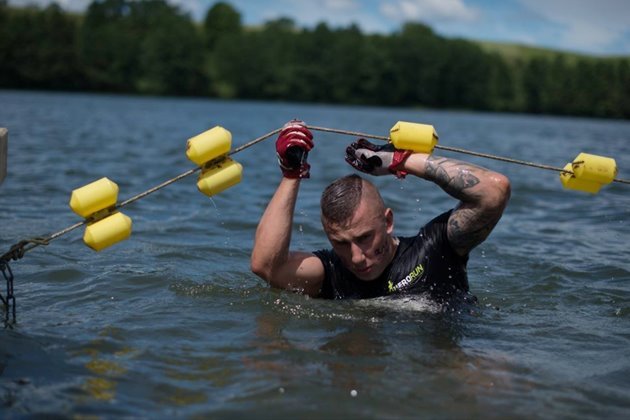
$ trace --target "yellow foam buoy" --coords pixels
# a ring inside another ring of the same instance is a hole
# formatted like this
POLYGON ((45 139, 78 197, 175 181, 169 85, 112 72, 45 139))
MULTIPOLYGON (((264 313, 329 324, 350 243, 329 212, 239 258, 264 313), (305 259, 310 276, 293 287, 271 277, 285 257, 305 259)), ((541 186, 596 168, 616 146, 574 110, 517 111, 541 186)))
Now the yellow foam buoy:
POLYGON ((584 153, 580 153, 574 160, 572 164, 572 169, 576 177, 580 179, 597 182, 600 184, 610 184, 617 175, 617 169, 615 160, 611 158, 584 153))
POLYGON ((186 154, 189 159, 199 166, 202 166, 203 164, 228 153, 231 147, 231 141, 232 137, 229 131, 219 126, 215 127, 189 139, 186 145, 186 154))
POLYGON ((578 190, 594 194, 600 191, 602 185, 611 183, 617 175, 617 169, 615 160, 611 158, 584 153, 580 153, 572 163, 568 163, 563 169, 570 172, 561 172, 560 176, 563 186, 568 189, 578 190))
POLYGON ((390 129, 390 138, 394 146, 398 149, 402 149, 431 154, 439 138, 433 126, 431 125, 399 121, 390 129))
POLYGON ((200 192, 208 196, 213 196, 239 183, 242 178, 242 165, 235 161, 229 158, 227 158, 216 165, 202 171, 198 179, 197 186, 200 192))
POLYGON ((572 163, 567 163, 563 169, 570 172, 560 172, 560 178, 564 188, 569 189, 587 192, 595 194, 599 191, 602 185, 598 182, 581 179, 570 173, 572 170, 572 163))
POLYGON ((99 251, 128 238, 130 236, 132 228, 132 219, 120 212, 118 212, 96 222, 91 223, 86 227, 83 239, 85 244, 94 250, 99 251))
POLYGON ((119 188, 116 183, 105 177, 79 188, 73 190, 71 196, 69 204, 72 210, 80 216, 85 218, 99 211, 115 205, 117 200, 119 188))

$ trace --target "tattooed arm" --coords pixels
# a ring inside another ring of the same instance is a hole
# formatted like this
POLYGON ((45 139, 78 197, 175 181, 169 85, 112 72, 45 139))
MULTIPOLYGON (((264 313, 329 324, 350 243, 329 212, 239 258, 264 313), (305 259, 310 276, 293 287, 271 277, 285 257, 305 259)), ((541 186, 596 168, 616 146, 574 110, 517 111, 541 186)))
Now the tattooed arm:
POLYGON ((485 240, 499 220, 506 206, 510 196, 510 181, 503 175, 475 165, 453 159, 445 158, 419 153, 413 153, 399 168, 417 176, 433 182, 439 186, 450 195, 461 201, 450 215, 447 231, 449 240, 454 250, 460 255, 464 255, 485 240))

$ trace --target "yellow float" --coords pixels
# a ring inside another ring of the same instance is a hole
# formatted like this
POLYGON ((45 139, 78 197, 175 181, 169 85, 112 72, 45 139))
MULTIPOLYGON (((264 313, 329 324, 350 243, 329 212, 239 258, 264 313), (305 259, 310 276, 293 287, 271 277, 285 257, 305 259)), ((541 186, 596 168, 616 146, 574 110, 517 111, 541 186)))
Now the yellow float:
POLYGON ((584 153, 580 153, 572 163, 568 163, 564 168, 564 171, 560 173, 560 178, 562 183, 565 188, 587 192, 594 194, 598 193, 603 185, 612 183, 617 174, 617 169, 615 160, 611 158, 584 153))
POLYGON ((239 183, 242 178, 242 165, 235 161, 227 157, 226 159, 211 167, 202 171, 198 179, 197 186, 200 192, 210 197, 219 193, 239 183))
POLYGON ((118 185, 105 177, 77 189, 73 190, 71 196, 69 204, 72 210, 80 216, 86 218, 97 212, 110 207, 116 204, 119 190, 118 185))
POLYGON ((189 139, 186 145, 186 154, 189 159, 199 166, 228 153, 231 147, 231 141, 232 137, 230 132, 219 126, 215 127, 189 139))
POLYGON ((390 139, 394 146, 398 149, 413 150, 411 151, 431 154, 439 139, 437 133, 432 125, 423 124, 398 121, 390 130, 390 139))
POLYGON ((83 239, 86 245, 96 251, 99 251, 128 238, 130 236, 132 228, 132 219, 120 212, 118 212, 96 222, 91 223, 86 227, 83 239))

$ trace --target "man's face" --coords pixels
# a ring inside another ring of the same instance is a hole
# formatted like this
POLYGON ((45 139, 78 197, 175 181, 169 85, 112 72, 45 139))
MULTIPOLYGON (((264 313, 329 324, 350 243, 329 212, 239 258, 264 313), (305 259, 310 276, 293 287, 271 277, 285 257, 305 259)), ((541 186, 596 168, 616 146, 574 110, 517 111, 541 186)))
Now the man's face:
POLYGON ((380 206, 370 205, 369 200, 362 200, 348 224, 342 226, 325 224, 324 228, 332 245, 334 251, 340 258, 345 267, 351 271, 358 278, 365 281, 374 280, 380 276, 391 261, 394 253, 394 246, 391 234, 393 230, 393 214, 391 209, 384 209, 380 206))

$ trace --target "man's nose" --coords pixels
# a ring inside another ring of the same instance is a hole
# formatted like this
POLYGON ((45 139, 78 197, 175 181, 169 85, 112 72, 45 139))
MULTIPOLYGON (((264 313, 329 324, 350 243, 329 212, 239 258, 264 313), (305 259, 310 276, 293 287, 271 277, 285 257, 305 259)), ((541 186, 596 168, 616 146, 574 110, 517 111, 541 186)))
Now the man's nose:
POLYGON ((365 260, 365 255, 363 251, 358 245, 353 243, 352 245, 351 243, 351 250, 352 264, 357 265, 361 263, 365 260))

